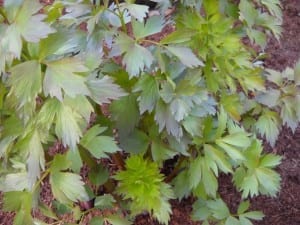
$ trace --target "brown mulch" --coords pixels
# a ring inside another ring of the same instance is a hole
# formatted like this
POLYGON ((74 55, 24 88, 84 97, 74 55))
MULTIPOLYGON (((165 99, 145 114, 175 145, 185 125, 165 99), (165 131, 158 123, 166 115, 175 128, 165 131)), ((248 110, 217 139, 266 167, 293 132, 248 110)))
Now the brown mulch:
MULTIPOLYGON (((255 225, 300 225, 300 126, 293 135, 290 129, 284 128, 281 133, 275 147, 271 148, 266 144, 266 151, 278 154, 283 157, 282 164, 278 167, 278 171, 281 175, 282 179, 281 186, 281 190, 277 198, 271 198, 262 196, 251 199, 252 206, 250 207, 254 210, 262 210, 266 217, 261 221, 255 222, 255 225)), ((300 58, 300 0, 281 0, 284 14, 283 33, 280 43, 273 39, 270 40, 266 50, 269 56, 265 61, 265 67, 282 70, 289 66, 294 66, 296 61, 300 58)), ((170 225, 192 225, 201 224, 191 221, 189 216, 191 211, 192 199, 187 199, 180 202, 176 201, 172 201, 173 216, 172 214, 170 225)), ((225 176, 220 176, 220 194, 233 210, 236 208, 240 200, 239 195, 232 185, 229 177, 225 176)), ((158 223, 154 221, 147 215, 141 215, 136 218, 135 225, 157 225, 158 223)), ((52 195, 47 181, 42 190, 42 194, 43 202, 51 205, 52 195)), ((0 221, 0 225, 11 225, 14 213, 5 213, 0 210, 0 221)), ((0 209, 2 208, 1 194, 0 196, 0 209)))

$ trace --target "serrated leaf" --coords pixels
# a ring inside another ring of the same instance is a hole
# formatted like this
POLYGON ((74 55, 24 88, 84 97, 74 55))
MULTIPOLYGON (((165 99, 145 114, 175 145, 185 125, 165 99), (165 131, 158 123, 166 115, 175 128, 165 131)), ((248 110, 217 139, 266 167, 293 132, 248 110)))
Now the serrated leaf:
POLYGON ((245 201, 241 202, 239 206, 237 211, 238 215, 242 214, 249 209, 250 205, 250 202, 248 201, 245 201))
POLYGON ((243 198, 247 198, 250 194, 251 197, 258 195, 258 181, 255 175, 253 174, 249 175, 248 175, 245 177, 244 178, 241 185, 242 195, 243 198))
POLYGON ((212 216, 219 220, 221 220, 227 218, 230 214, 229 210, 225 202, 221 199, 218 199, 214 200, 210 200, 206 202, 207 206, 211 211, 212 212, 212 216))
POLYGON ((205 144, 204 147, 205 156, 209 157, 212 160, 217 164, 219 169, 225 173, 231 173, 232 171, 232 167, 228 159, 224 154, 224 153, 219 150, 211 145, 205 144))
POLYGON ((260 185, 263 189, 261 191, 264 193, 266 193, 271 196, 276 196, 277 192, 279 191, 280 185, 280 179, 281 181, 279 174, 272 170, 267 168, 259 168, 255 170, 255 174, 258 180, 260 185))
POLYGON ((252 212, 247 212, 243 214, 243 216, 249 218, 249 219, 258 220, 262 220, 264 216, 264 214, 260 211, 250 211, 252 212))
POLYGON ((258 102, 263 104, 269 107, 270 108, 274 107, 279 104, 278 103, 280 96, 280 91, 275 89, 268 89, 267 91, 259 93, 256 97, 255 97, 258 102))
POLYGON ((113 120, 116 121, 116 125, 121 135, 128 135, 134 128, 138 122, 140 117, 137 103, 136 98, 134 95, 129 95, 112 102, 110 106, 110 110, 111 114, 113 120))
POLYGON ((185 47, 173 46, 166 46, 166 49, 171 53, 177 57, 178 57, 181 62, 186 66, 191 68, 200 66, 204 66, 204 63, 200 60, 197 57, 192 51, 191 49, 185 47))
POLYGON ((202 119, 201 119, 197 117, 192 116, 188 116, 183 120, 182 124, 187 132, 193 136, 196 136, 201 137, 202 135, 203 124, 202 123, 202 119))
POLYGON ((149 6, 145 5, 133 4, 127 3, 123 3, 120 5, 120 9, 122 10, 127 9, 129 12, 129 14, 141 22, 143 22, 144 18, 146 17, 148 12, 149 12, 149 6))
POLYGON ((30 42, 37 42, 41 39, 46 37, 50 34, 55 32, 55 30, 48 25, 46 23, 42 22, 47 16, 42 14, 34 14, 37 13, 42 7, 43 6, 36 1, 26 0, 25 0, 22 5, 22 6, 15 19, 15 23, 18 28, 24 39, 30 42), (33 27, 36 29, 31 29, 33 27))
POLYGON ((60 202, 65 203, 70 203, 70 201, 75 202, 78 200, 81 201, 85 201, 89 200, 88 196, 84 187, 84 183, 79 175, 67 172, 52 172, 50 175, 50 179, 51 189, 55 198, 59 200, 60 202))
POLYGON ((4 192, 17 191, 21 191, 26 189, 30 189, 29 185, 28 174, 25 172, 20 172, 18 173, 10 173, 3 177, 3 181, 1 178, 0 189, 0 190, 4 192))
POLYGON ((217 140, 230 145, 242 148, 244 149, 250 146, 251 142, 251 139, 249 138, 249 134, 248 134, 245 132, 236 132, 228 135, 217 140))
POLYGON ((58 137, 62 139, 62 142, 65 147, 69 146, 71 150, 75 150, 82 134, 82 132, 78 122, 81 120, 81 116, 75 111, 68 106, 62 103, 61 103, 56 114, 56 124, 55 131, 58 137))
POLYGON ((190 188, 192 188, 193 189, 197 187, 201 180, 203 171, 202 170, 202 159, 199 157, 197 157, 197 158, 191 161, 190 164, 188 171, 189 184, 190 188))
POLYGON ((69 58, 65 58, 49 62, 47 62, 47 67, 43 84, 44 92, 46 96, 50 95, 51 97, 55 97, 62 101, 63 99, 63 92, 67 95, 71 97, 75 97, 77 95, 89 95, 89 90, 87 87, 85 78, 81 76, 76 74, 77 73, 87 72, 88 70, 81 61, 75 58, 69 58))
POLYGON ((140 39, 154 34, 157 33, 161 32, 162 28, 163 30, 164 23, 163 18, 159 16, 153 16, 146 20, 146 23, 133 20, 132 22, 133 32, 136 39, 140 39))
POLYGON ((241 225, 239 220, 232 216, 230 216, 228 217, 227 218, 225 222, 225 225, 241 225))
POLYGON ((132 225, 132 223, 128 220, 126 218, 122 218, 118 216, 114 215, 109 216, 104 219, 113 225, 132 225))
POLYGON ((158 99, 159 99, 159 88, 158 83, 154 76, 148 75, 146 74, 139 79, 133 90, 135 92, 141 91, 141 93, 137 100, 139 101, 139 106, 140 112, 142 115, 145 111, 152 112, 158 99))
POLYGON ((27 61, 23 63, 18 64, 15 66, 11 68, 10 73, 11 71, 11 75, 9 78, 9 85, 11 86, 9 94, 14 94, 17 98, 19 101, 19 106, 22 107, 27 102, 35 102, 36 96, 37 98, 38 93, 40 93, 42 88, 42 82, 41 67, 38 61, 34 60, 30 61, 27 61))
POLYGON ((228 118, 227 114, 222 106, 220 109, 220 112, 218 114, 218 125, 217 130, 215 136, 216 138, 220 138, 223 134, 226 128, 228 118))
POLYGON ((119 98, 124 96, 127 95, 120 87, 120 86, 114 83, 111 77, 107 76, 105 76, 100 79, 91 79, 87 80, 87 86, 91 93, 90 96, 96 103, 101 104, 106 103, 110 103, 112 99, 113 100, 119 99, 119 98))
POLYGON ((161 132, 165 127, 167 131, 167 132, 172 135, 178 139, 181 137, 182 137, 183 133, 182 129, 180 125, 175 119, 172 114, 172 113, 166 104, 161 101, 159 101, 156 107, 155 116, 155 120, 157 123, 159 127, 159 131, 161 132))
POLYGON ((281 107, 280 116, 282 119, 283 124, 285 124, 292 129, 292 130, 294 133, 298 125, 298 119, 295 107, 297 104, 295 98, 290 96, 288 96, 281 99, 282 102, 281 107))
POLYGON ((28 186, 31 190, 33 187, 37 180, 40 176, 41 170, 45 170, 45 162, 44 149, 42 145, 40 133, 36 130, 35 130, 32 135, 27 145, 24 150, 28 153, 28 157, 26 162, 27 164, 28 175, 27 173, 29 183, 28 186))
POLYGON ((262 157, 260 162, 260 166, 264 167, 273 168, 279 165, 281 162, 282 157, 274 154, 266 154, 266 155, 262 157))
POLYGON ((271 145, 272 146, 274 146, 278 137, 279 133, 279 118, 277 113, 272 111, 266 110, 264 112, 259 118, 255 124, 256 129, 258 130, 261 135, 265 136, 268 141, 271 145))
POLYGON ((179 30, 175 30, 175 31, 171 33, 166 36, 161 40, 160 41, 161 44, 176 44, 183 43, 189 41, 194 34, 195 32, 187 29, 186 31, 179 30))
POLYGON ((120 145, 122 149, 129 153, 134 154, 144 154, 148 148, 149 144, 150 141, 148 136, 143 132, 137 129, 135 129, 127 135, 121 135, 120 138, 120 145))
POLYGON ((188 184, 189 182, 189 175, 187 170, 185 170, 181 172, 172 180, 173 189, 176 197, 180 200, 186 197, 188 197, 191 191, 191 189, 188 184))
POLYGON ((107 156, 106 152, 107 153, 114 153, 120 150, 120 149, 117 145, 115 140, 111 137, 107 136, 102 136, 98 135, 103 132, 103 128, 97 125, 95 125, 95 126, 89 129, 84 135, 81 139, 80 144, 84 147, 95 157, 99 159, 102 158, 106 158, 107 156))
POLYGON ((116 201, 112 195, 108 194, 105 194, 101 196, 97 196, 95 199, 94 204, 95 207, 101 209, 101 210, 106 209, 112 208, 114 204, 116 201))
POLYGON ((90 180, 92 184, 99 186, 102 185, 108 180, 109 176, 109 171, 103 167, 99 164, 94 168, 92 168, 88 175, 89 179, 90 180))
POLYGON ((242 216, 239 216, 240 224, 243 225, 253 225, 253 223, 248 219, 242 216))
POLYGON ((240 15, 247 23, 249 27, 252 27, 255 23, 256 19, 258 15, 258 13, 256 9, 255 9, 253 4, 246 0, 241 0, 239 4, 240 14, 240 15))
POLYGON ((168 148, 168 146, 167 146, 159 140, 154 140, 156 141, 152 141, 151 148, 152 157, 154 161, 161 162, 165 160, 170 159, 177 154, 173 151, 168 148))
POLYGON ((225 94, 224 93, 221 97, 221 103, 224 108, 224 109, 234 120, 239 121, 241 118, 241 114, 242 108, 239 96, 236 94, 229 95, 225 94))

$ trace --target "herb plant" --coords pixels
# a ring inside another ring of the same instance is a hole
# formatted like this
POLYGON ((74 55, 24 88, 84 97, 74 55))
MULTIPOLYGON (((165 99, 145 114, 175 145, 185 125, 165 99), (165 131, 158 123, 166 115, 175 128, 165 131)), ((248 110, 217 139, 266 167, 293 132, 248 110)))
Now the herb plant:
POLYGON ((0 9, 0 110, 0 189, 3 193, 3 210, 17 212, 13 224, 46 224, 33 216, 32 211, 38 209, 43 214, 61 225, 59 214, 73 212, 75 224, 82 224, 88 212, 101 210, 103 217, 94 217, 88 224, 110 223, 114 225, 132 224, 136 215, 147 212, 162 224, 167 224, 172 213, 170 199, 181 199, 191 196, 197 200, 193 205, 192 218, 205 224, 250 225, 252 220, 260 220, 264 215, 258 211, 249 211, 249 198, 259 195, 277 196, 280 184, 280 176, 274 169, 280 162, 280 156, 264 153, 262 141, 257 137, 264 137, 273 147, 284 123, 294 131, 300 119, 300 63, 282 72, 266 69, 261 66, 261 54, 256 53, 251 46, 258 45, 263 53, 269 35, 280 38, 282 16, 279 0, 242 0, 238 2, 229 0, 155 0, 160 15, 149 16, 149 6, 136 4, 131 0, 124 1, 56 0, 47 6, 36 0, 5 0, 0 9), (237 190, 241 192, 241 202, 236 212, 231 212, 218 192, 218 178, 221 173, 228 174, 237 190), (42 202, 39 195, 44 182, 49 182, 54 199, 51 209, 42 202), (166 11, 173 6, 176 12, 166 16, 166 11), (83 180, 80 172, 83 167, 88 171, 83 180), (167 34, 159 35, 166 26, 169 30, 167 34), (55 146, 59 146, 59 152, 52 153, 55 146), (88 208, 78 206, 91 202, 88 208), (171 165, 166 170, 166 161, 171 165), (244 40, 251 40, 247 46, 244 40))

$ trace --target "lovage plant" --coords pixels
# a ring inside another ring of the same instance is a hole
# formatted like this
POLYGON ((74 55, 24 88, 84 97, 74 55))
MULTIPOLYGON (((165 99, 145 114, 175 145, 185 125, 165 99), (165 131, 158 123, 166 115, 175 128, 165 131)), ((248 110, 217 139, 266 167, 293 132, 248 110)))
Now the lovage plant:
POLYGON ((5 0, 0 7, 0 169, 0 189, 3 193, 3 210, 16 212, 14 224, 45 224, 31 213, 37 209, 55 224, 63 224, 60 214, 73 212, 74 224, 132 224, 136 215, 147 212, 162 224, 168 224, 172 212, 170 199, 181 199, 191 196, 196 200, 193 206, 192 218, 205 224, 248 225, 254 220, 262 220, 263 214, 258 211, 249 211, 249 198, 259 195, 275 196, 279 189, 280 177, 274 169, 280 162, 280 156, 264 153, 262 142, 258 137, 264 137, 273 147, 282 125, 286 124, 294 130, 300 119, 300 62, 294 69, 278 72, 260 66, 260 56, 250 47, 257 44, 263 52, 268 36, 280 37, 282 17, 279 0, 183 0, 177 1, 155 0, 157 13, 150 16, 149 7, 131 0, 122 1, 94 0, 56 0, 47 5, 35 0, 5 0), (237 190, 241 192, 241 200, 237 212, 231 212, 218 193, 218 178, 221 173, 228 174, 237 190), (44 183, 49 183, 53 197, 52 207, 43 203, 40 194, 44 183), (89 221, 86 215, 100 210, 102 216, 96 217, 89 221), (245 45, 245 40, 250 40, 251 44, 245 45))

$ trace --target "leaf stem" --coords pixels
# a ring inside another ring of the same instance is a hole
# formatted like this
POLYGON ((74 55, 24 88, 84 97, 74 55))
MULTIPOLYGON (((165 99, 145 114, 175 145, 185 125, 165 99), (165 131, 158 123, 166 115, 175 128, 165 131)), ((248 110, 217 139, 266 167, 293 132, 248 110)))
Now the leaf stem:
POLYGON ((44 179, 49 175, 50 171, 50 169, 46 169, 48 170, 45 170, 43 174, 35 184, 32 190, 35 191, 44 179))
POLYGON ((123 13, 120 9, 120 4, 119 0, 115 0, 115 2, 117 6, 117 10, 119 14, 118 16, 121 22, 123 31, 127 34, 127 29, 124 19, 124 11, 123 13))
POLYGON ((0 16, 1 14, 4 19, 4 22, 8 23, 9 22, 7 17, 2 7, 0 7, 0 16))

